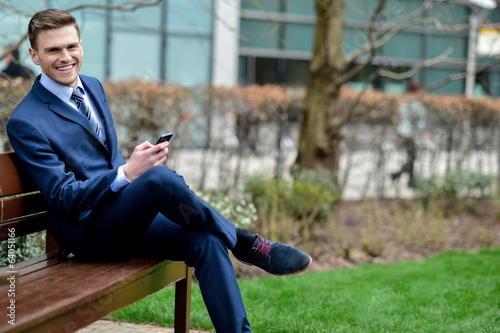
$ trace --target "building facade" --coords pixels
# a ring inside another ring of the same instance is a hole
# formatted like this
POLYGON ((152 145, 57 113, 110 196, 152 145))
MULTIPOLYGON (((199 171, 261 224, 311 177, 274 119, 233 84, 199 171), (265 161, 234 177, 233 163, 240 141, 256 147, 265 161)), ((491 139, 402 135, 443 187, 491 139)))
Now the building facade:
MULTIPOLYGON (((260 1, 242 0, 240 16, 239 69, 238 80, 240 84, 264 84, 269 83, 306 84, 309 64, 312 54, 316 18, 313 0, 302 0, 260 1)), ((353 79, 351 86, 355 88, 364 82, 372 71, 378 66, 390 64, 391 69, 397 72, 403 72, 419 66, 423 62, 446 53, 448 57, 447 61, 440 62, 422 70, 415 77, 426 87, 448 76, 466 72, 469 55, 471 33, 467 31, 442 30, 439 26, 423 26, 415 25, 402 30, 380 49, 378 59, 353 79)), ((377 0, 348 0, 345 5, 345 20, 343 38, 343 50, 346 55, 362 46, 368 39, 366 26, 371 12, 375 7, 377 0)), ((467 26, 469 22, 480 10, 463 5, 454 5, 448 2, 437 3, 419 16, 419 18, 436 18, 442 25, 467 26)), ((474 77, 473 95, 500 96, 500 72, 498 66, 474 77)), ((422 1, 407 0, 405 1, 388 1, 380 16, 386 22, 403 17, 421 8, 422 1)), ((404 82, 385 78, 381 78, 372 83, 373 88, 391 92, 404 92, 404 82)), ((450 82, 433 91, 439 94, 465 94, 465 79, 450 82)), ((487 15, 480 24, 500 22, 499 9, 482 12, 487 15)), ((475 58, 478 63, 498 56, 489 55, 475 58)))
MULTIPOLYGON (((133 11, 109 10, 106 6, 125 6, 130 1, 120 0, 5 0, 0 10, 0 44, 16 42, 25 32, 30 15, 41 9, 53 7, 69 10, 80 22, 85 53, 83 73, 94 76, 104 81, 118 81, 133 77, 159 82, 174 83, 189 86, 204 85, 271 84, 306 85, 312 51, 316 18, 313 0, 163 0, 160 5, 142 8, 133 11), (83 9, 78 6, 93 3, 92 7, 83 9)), ((426 87, 448 76, 467 71, 467 60, 471 59, 472 33, 442 30, 435 26, 413 26, 401 31, 380 49, 379 59, 396 71, 406 71, 444 53, 449 53, 447 61, 437 63, 420 71, 415 77, 426 87)), ((345 7, 345 27, 343 37, 343 48, 346 55, 366 42, 366 25, 368 14, 375 6, 377 0, 348 0, 345 7)), ((470 7, 440 2, 423 13, 421 17, 434 17, 444 24, 468 26, 475 13, 470 7)), ((496 66, 474 77, 472 95, 500 96, 500 69, 496 66)), ((383 19, 387 21, 403 16, 417 9, 423 1, 411 0, 389 0, 383 12, 383 19)), ((434 92, 440 94, 466 94, 466 79, 458 79, 437 88, 434 92)), ((391 92, 401 92, 405 89, 402 81, 381 78, 372 83, 372 88, 391 92)), ((361 72, 349 84, 356 89, 380 63, 373 62, 367 70, 361 72)), ((488 11, 486 18, 479 24, 500 22, 500 9, 488 11)), ((35 71, 40 71, 30 63, 26 41, 21 48, 21 60, 35 71)), ((478 66, 490 56, 476 56, 474 52, 474 61, 478 66)))

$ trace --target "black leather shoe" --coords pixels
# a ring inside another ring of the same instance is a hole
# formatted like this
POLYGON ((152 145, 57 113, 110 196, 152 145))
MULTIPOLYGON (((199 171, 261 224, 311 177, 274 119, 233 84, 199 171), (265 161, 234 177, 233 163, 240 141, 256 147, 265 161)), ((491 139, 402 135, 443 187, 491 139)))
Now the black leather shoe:
POLYGON ((257 234, 257 237, 251 249, 247 252, 237 251, 233 250, 233 255, 241 262, 248 265, 254 265, 273 275, 291 275, 300 273, 308 269, 312 263, 312 258, 306 253, 298 249, 288 245, 270 241, 257 234))

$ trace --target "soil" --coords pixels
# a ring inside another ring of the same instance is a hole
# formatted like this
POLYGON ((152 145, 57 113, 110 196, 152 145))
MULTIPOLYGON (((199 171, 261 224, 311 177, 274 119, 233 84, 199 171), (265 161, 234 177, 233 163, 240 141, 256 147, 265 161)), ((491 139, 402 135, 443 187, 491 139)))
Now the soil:
MULTIPOLYGON (((314 261, 309 271, 317 271, 344 268, 369 263, 387 263, 399 261, 418 260, 447 251, 475 251, 486 248, 500 248, 500 203, 484 200, 478 200, 463 202, 456 202, 451 207, 449 203, 437 202, 430 208, 423 208, 421 201, 383 200, 372 201, 344 201, 339 204, 333 221, 320 227, 314 232, 313 239, 306 244, 298 237, 291 244, 307 251, 312 256, 314 261), (442 207, 446 204, 447 208, 442 207)), ((237 277, 249 278, 265 276, 264 272, 257 268, 244 265, 235 260, 234 264, 237 277)))

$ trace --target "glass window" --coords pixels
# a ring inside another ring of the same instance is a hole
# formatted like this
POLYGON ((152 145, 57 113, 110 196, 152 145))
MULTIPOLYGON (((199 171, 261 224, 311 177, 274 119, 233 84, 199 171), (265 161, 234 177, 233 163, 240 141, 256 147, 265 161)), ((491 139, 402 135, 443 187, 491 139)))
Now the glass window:
POLYGON ((284 25, 285 32, 285 36, 284 47, 286 50, 309 51, 313 49, 314 34, 315 30, 315 26, 306 24, 296 24, 288 23, 284 25))
POLYGON ((175 1, 167 1, 167 30, 171 33, 197 33, 210 34, 212 30, 212 24, 213 16, 212 11, 213 5, 211 0, 198 0, 194 1, 179 0, 175 1))
POLYGON ((344 54, 349 54, 359 49, 365 45, 368 41, 365 30, 359 29, 349 28, 345 28, 343 34, 343 41, 342 45, 344 54))
POLYGON ((101 80, 105 79, 105 67, 106 63, 105 59, 106 31, 106 11, 94 9, 92 10, 78 11, 73 14, 79 23, 81 34, 82 44, 84 51, 82 70, 82 74, 96 77, 101 80))
POLYGON ((239 58, 238 69, 238 83, 240 86, 244 86, 247 82, 248 81, 247 76, 248 78, 247 69, 247 62, 248 58, 244 56, 240 56, 239 58))
MULTIPOLYGON (((379 79, 384 91, 390 93, 405 93, 406 91, 405 80, 397 80, 392 78, 386 77, 380 77, 379 79)), ((402 73, 406 72, 411 68, 405 67, 396 67, 386 66, 385 69, 395 73, 402 73)), ((416 76, 411 79, 419 81, 420 76, 416 74, 416 76)))
MULTIPOLYGON (((380 20, 385 21, 383 22, 388 22, 397 18, 402 15, 415 11, 421 11, 422 5, 422 0, 407 0, 403 1, 397 0, 389 0, 385 5, 379 16, 380 20)), ((374 9, 374 6, 369 14, 367 15, 371 15, 371 13, 374 9)), ((416 16, 421 18, 421 15, 416 16)))
MULTIPOLYGON (((451 81, 445 85, 434 90, 430 93, 439 94, 463 94, 465 91, 465 80, 454 80, 456 81, 451 81)), ((435 69, 428 71, 428 76, 427 83, 428 81, 428 86, 441 81, 445 79, 451 75, 460 73, 461 71, 441 69, 435 69)))
MULTIPOLYGON (((1 17, 0 22, 0 54, 3 54, 3 49, 5 45, 10 44, 17 43, 22 36, 26 33, 29 19, 18 15, 11 14, 7 12, 0 12, 1 17)), ((28 50, 30 46, 28 39, 22 43, 18 49, 19 51, 19 58, 22 64, 32 69, 35 74, 40 73, 40 67, 33 64, 30 57, 28 50)), ((0 60, 0 71, 5 67, 5 63, 0 60)))
POLYGON ((468 24, 467 6, 461 5, 455 5, 447 3, 439 4, 437 3, 430 8, 429 16, 437 19, 443 24, 468 24))
POLYGON ((272 48, 277 49, 278 45, 279 33, 280 25, 276 23, 257 20, 253 20, 241 19, 240 30, 241 35, 240 42, 240 47, 272 48))
POLYGON ((101 80, 105 79, 105 50, 106 38, 105 27, 102 21, 100 22, 89 22, 81 33, 82 45, 84 52, 82 70, 82 74, 96 77, 101 80))
POLYGON ((271 58, 256 58, 255 65, 255 83, 259 85, 272 84, 276 84, 278 77, 277 68, 278 70, 278 60, 271 58))
POLYGON ((496 22, 500 22, 500 10, 498 10, 498 6, 496 10, 492 10, 488 11, 488 15, 486 17, 485 22, 488 23, 496 22))
MULTIPOLYGON (((24 16, 19 13, 26 13, 26 16, 33 12, 33 14, 37 11, 46 8, 44 3, 42 1, 22 0, 12 0, 8 1, 1 1, 2 6, 0 6, 2 9, 2 13, 13 11, 11 12, 18 15, 10 15, 2 18, 2 20, 11 16, 24 16)), ((26 20, 29 21, 30 17, 26 17, 26 20)), ((25 29, 28 28, 26 24, 25 29)))
POLYGON ((309 69, 310 61, 296 60, 287 60, 287 85, 307 85, 309 73, 309 69))
POLYGON ((489 84, 490 82, 489 89, 489 90, 492 96, 500 96, 500 73, 498 72, 492 72, 490 73, 490 77, 489 84))
POLYGON ((279 12, 280 10, 280 1, 278 0, 261 0, 257 1, 253 0, 242 0, 241 3, 241 9, 259 10, 263 11, 272 12, 279 12))
POLYGON ((448 56, 452 58, 462 58, 466 57, 468 48, 467 43, 468 38, 462 37, 445 36, 431 35, 429 39, 429 57, 432 58, 436 57, 448 51, 450 47, 454 50, 448 56))
POLYGON ((421 35, 415 34, 403 33, 399 33, 394 36, 388 43, 383 46, 383 55, 389 57, 393 57, 411 59, 420 59, 422 56, 422 39, 421 35))
POLYGON ((285 11, 286 13, 304 15, 311 16, 315 16, 315 1, 313 0, 286 0, 286 4, 285 11))
POLYGON ((353 20, 364 21, 368 20, 371 12, 372 12, 376 5, 376 1, 366 0, 350 0, 345 2, 345 19, 353 20))
MULTIPOLYGON (((132 12, 128 12, 115 10, 113 12, 113 26, 115 29, 138 30, 146 31, 157 32, 160 26, 161 10, 156 6, 154 7, 149 7, 139 8, 132 12)), ((114 0, 115 5, 121 4, 123 2, 127 2, 127 0, 119 0, 121 1, 114 0)))
POLYGON ((27 32, 27 28, 29 20, 29 18, 25 18, 20 16, 12 15, 5 15, 4 17, 2 12, 2 18, 0 21, 1 34, 2 38, 7 38, 12 39, 11 42, 17 41, 23 34, 27 32))
POLYGON ((114 32, 112 35, 113 41, 111 55, 111 79, 115 81, 123 80, 132 77, 142 79, 146 79, 150 81, 155 82, 159 80, 159 50, 160 40, 158 36, 148 34, 134 33, 114 32))
MULTIPOLYGON (((379 19, 386 22, 394 19, 401 15, 414 11, 420 10, 422 7, 422 0, 407 0, 403 1, 399 0, 388 0, 379 14, 379 19)), ((379 2, 374 0, 350 0, 345 2, 345 16, 346 20, 353 20, 367 22, 369 21, 372 14, 379 2)), ((435 12, 440 12, 444 10, 448 13, 447 17, 456 14, 462 14, 458 12, 455 13, 451 10, 449 5, 440 5, 436 4, 432 6, 439 7, 439 9, 435 12)))
POLYGON ((210 84, 210 75, 211 55, 210 40, 205 40, 194 38, 169 37, 167 43, 167 58, 166 56, 167 66, 166 81, 188 86, 200 84, 210 84))
POLYGON ((374 82, 370 83, 365 86, 364 84, 374 71, 377 70, 377 67, 373 65, 369 65, 364 68, 358 73, 354 76, 354 77, 348 84, 349 87, 354 90, 362 90, 360 89, 370 90, 373 88, 374 82))

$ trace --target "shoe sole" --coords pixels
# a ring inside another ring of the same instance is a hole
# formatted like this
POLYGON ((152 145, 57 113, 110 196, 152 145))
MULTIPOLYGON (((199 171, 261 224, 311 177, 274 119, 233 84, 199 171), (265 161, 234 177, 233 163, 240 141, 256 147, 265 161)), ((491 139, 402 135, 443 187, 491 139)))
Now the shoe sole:
MULTIPOLYGON (((263 270, 267 273, 271 275, 278 276, 290 276, 299 274, 309 269, 312 264, 313 260, 311 256, 308 255, 310 260, 309 261, 308 265, 303 269, 302 270, 290 273, 282 274, 271 273, 266 271, 263 269, 257 266, 255 266, 263 270)), ((254 266, 254 265, 238 259, 238 258, 235 257, 239 262, 248 266, 254 266)))

